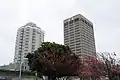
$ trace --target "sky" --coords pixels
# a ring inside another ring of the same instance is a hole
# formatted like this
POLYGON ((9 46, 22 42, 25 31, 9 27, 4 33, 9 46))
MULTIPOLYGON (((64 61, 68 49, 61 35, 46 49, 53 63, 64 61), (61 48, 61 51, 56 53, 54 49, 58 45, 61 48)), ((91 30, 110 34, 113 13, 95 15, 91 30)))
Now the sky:
POLYGON ((63 20, 67 18, 71 17, 77 14, 81 14, 94 23, 94 31, 96 47, 97 52, 105 52, 103 51, 112 52, 116 52, 117 55, 120 56, 120 31, 120 1, 118 0, 0 0, 0 65, 8 64, 11 62, 13 62, 15 49, 15 45, 17 29, 22 26, 29 22, 33 22, 39 27, 43 30, 45 31, 45 41, 55 42, 61 44, 63 44, 64 40, 63 31, 63 20))

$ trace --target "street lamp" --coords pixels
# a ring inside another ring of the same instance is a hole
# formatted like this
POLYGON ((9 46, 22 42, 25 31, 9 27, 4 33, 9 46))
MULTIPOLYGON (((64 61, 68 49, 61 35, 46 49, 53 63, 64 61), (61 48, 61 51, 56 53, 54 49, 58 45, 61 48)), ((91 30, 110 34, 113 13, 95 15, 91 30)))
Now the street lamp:
POLYGON ((37 80, 37 75, 38 75, 36 70, 35 72, 36 80, 37 80))
POLYGON ((20 69, 19 76, 19 80, 21 80, 21 71, 23 63, 22 61, 20 64, 20 69))
POLYGON ((23 63, 24 65, 24 69, 23 69, 25 72, 25 63, 27 59, 27 58, 22 59, 25 61, 21 61, 20 64, 20 69, 19 76, 19 80, 21 80, 21 75, 23 63))

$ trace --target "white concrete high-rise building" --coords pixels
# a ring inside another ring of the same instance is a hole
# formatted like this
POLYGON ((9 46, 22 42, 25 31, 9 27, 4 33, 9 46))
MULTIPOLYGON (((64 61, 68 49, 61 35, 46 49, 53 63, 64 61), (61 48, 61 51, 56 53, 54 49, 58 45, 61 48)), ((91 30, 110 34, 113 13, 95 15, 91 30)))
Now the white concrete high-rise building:
POLYGON ((31 22, 30 22, 25 25, 19 28, 17 32, 16 42, 15 49, 14 64, 15 62, 15 69, 18 70, 20 69, 20 63, 22 63, 22 69, 27 70, 29 70, 29 67, 28 67, 26 58, 25 58, 28 53, 32 53, 40 47, 42 42, 44 41, 44 31, 40 29, 42 28, 35 26, 37 25, 31 22))
POLYGON ((76 15, 72 17, 65 20, 64 21, 64 44, 69 46, 74 53, 80 55, 80 54, 82 55, 86 55, 95 56, 96 54, 95 42, 94 35, 93 23, 80 14, 76 15))

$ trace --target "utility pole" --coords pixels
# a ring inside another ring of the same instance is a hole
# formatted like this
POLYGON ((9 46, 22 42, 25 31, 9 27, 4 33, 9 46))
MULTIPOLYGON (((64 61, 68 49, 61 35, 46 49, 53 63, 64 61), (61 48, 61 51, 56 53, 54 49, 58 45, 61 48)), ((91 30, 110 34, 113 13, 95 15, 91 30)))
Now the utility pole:
POLYGON ((21 62, 20 65, 20 69, 19 76, 19 80, 21 80, 21 76, 22 66, 23 62, 21 62))
POLYGON ((21 52, 20 59, 20 63, 19 67, 20 65, 19 70, 19 80, 21 80, 21 74, 22 62, 22 54, 21 52))
POLYGON ((37 80, 37 70, 35 73, 36 79, 37 80))

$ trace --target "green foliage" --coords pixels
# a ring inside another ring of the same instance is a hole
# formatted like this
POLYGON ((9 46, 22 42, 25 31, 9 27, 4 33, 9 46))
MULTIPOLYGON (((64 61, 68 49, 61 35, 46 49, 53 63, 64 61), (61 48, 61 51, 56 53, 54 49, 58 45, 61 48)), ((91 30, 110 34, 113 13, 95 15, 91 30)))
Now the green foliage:
POLYGON ((53 41, 53 43, 47 42, 43 42, 40 48, 38 48, 38 52, 42 54, 45 54, 43 52, 47 51, 45 52, 49 53, 53 53, 60 56, 60 55, 65 54, 71 54, 72 53, 69 47, 67 46, 62 45, 54 43, 53 41))

